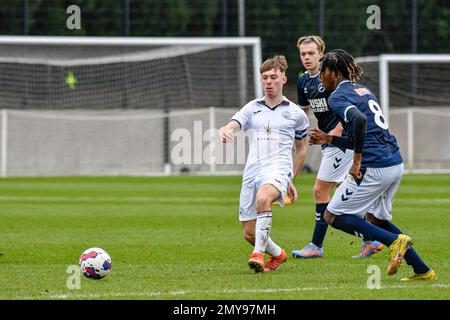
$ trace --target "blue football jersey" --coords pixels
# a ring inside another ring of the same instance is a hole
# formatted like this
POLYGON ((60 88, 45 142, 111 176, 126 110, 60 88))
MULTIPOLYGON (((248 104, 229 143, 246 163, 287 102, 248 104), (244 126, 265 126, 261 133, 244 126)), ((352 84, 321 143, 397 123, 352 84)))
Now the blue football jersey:
POLYGON ((360 84, 346 80, 341 82, 330 96, 328 100, 330 108, 338 114, 345 122, 344 127, 351 139, 352 129, 347 121, 346 114, 349 109, 355 107, 367 117, 367 126, 363 149, 362 160, 362 167, 374 167, 376 168, 394 166, 403 162, 398 144, 394 135, 389 132, 388 125, 383 117, 381 109, 374 94, 367 88, 360 84))
POLYGON ((336 127, 340 120, 338 116, 328 106, 327 100, 331 92, 325 90, 319 78, 319 72, 315 75, 311 76, 307 71, 298 77, 297 86, 298 104, 302 107, 310 107, 318 121, 318 128, 326 133, 336 127))

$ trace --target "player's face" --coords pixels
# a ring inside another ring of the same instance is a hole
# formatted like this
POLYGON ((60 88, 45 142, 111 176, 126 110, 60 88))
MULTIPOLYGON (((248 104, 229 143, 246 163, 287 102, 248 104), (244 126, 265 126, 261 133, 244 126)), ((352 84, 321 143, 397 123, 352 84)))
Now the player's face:
POLYGON ((300 46, 299 52, 301 61, 306 70, 311 73, 315 73, 319 70, 320 62, 320 61, 323 57, 323 53, 319 51, 319 50, 316 44, 312 42, 313 43, 306 43, 308 44, 302 43, 300 46))
POLYGON ((266 96, 273 98, 282 95, 282 89, 284 84, 286 83, 287 79, 284 72, 282 72, 278 69, 274 69, 261 73, 261 77, 264 91, 266 96))
POLYGON ((336 73, 332 71, 328 68, 325 68, 325 70, 321 70, 320 75, 320 79, 326 91, 334 91, 336 88, 338 83, 338 79, 336 73))

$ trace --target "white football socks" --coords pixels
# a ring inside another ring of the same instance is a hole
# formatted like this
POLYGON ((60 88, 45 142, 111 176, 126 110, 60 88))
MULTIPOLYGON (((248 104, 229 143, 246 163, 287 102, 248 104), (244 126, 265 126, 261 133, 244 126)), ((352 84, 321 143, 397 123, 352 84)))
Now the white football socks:
POLYGON ((270 210, 268 211, 264 211, 257 213, 257 218, 255 232, 255 247, 253 252, 258 252, 262 253, 266 252, 266 249, 269 238, 271 226, 272 226, 272 211, 270 210))
POLYGON ((266 245, 266 249, 265 252, 271 256, 276 257, 280 255, 282 251, 281 247, 274 243, 272 239, 269 237, 266 245))

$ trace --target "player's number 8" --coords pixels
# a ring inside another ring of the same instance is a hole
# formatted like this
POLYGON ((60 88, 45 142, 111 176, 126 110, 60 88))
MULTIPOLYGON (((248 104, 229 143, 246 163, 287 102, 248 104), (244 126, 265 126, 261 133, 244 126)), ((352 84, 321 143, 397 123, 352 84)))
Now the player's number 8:
POLYGON ((369 100, 368 102, 370 110, 374 113, 374 120, 377 125, 382 128, 386 130, 388 129, 388 125, 382 113, 382 111, 380 107, 377 102, 373 100, 369 100))

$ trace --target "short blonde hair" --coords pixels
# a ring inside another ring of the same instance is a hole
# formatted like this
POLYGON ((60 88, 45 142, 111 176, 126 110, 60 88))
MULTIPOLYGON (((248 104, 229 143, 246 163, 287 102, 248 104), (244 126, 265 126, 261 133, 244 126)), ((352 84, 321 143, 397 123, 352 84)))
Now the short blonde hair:
POLYGON ((260 74, 265 73, 263 72, 269 71, 273 69, 277 69, 281 71, 281 72, 285 72, 287 70, 288 66, 287 61, 284 55, 277 55, 265 60, 261 65, 260 70, 260 74))
POLYGON ((321 37, 316 35, 312 35, 310 36, 304 36, 298 39, 297 43, 297 47, 300 51, 300 45, 303 44, 315 43, 317 45, 319 52, 325 53, 325 43, 321 37))

